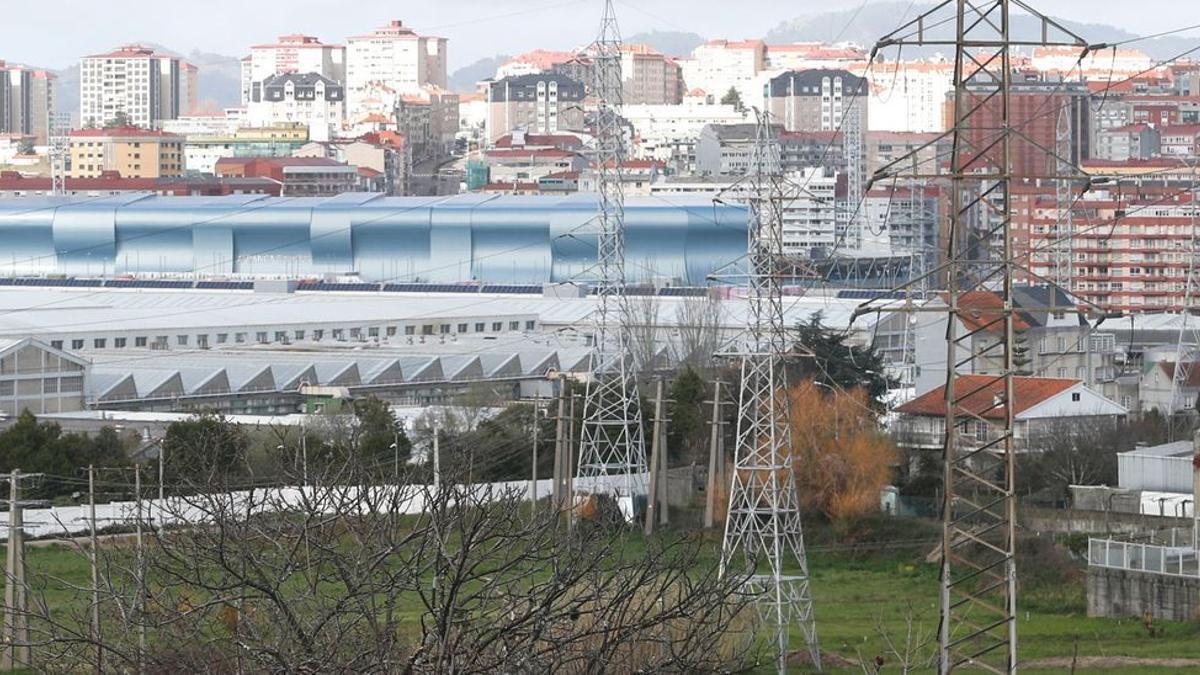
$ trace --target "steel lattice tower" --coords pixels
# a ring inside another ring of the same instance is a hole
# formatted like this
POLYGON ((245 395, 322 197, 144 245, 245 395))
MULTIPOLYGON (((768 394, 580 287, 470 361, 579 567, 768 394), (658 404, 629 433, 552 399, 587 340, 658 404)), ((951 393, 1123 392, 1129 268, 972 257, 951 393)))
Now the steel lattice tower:
POLYGON ((595 102, 595 169, 598 174, 599 211, 597 217, 599 228, 596 292, 598 305, 595 317, 592 365, 593 377, 587 387, 582 428, 578 478, 620 477, 613 486, 628 516, 633 517, 633 496, 646 493, 646 460, 642 416, 632 360, 629 324, 630 310, 625 290, 623 164, 626 156, 624 132, 620 116, 622 101, 621 40, 612 0, 605 0, 600 34, 592 49, 593 78, 591 95, 595 102))
POLYGON ((803 632, 815 668, 820 669, 820 654, 814 619, 793 462, 789 418, 789 403, 783 358, 792 348, 783 313, 782 282, 787 269, 795 264, 784 260, 782 211, 787 187, 780 171, 780 147, 765 113, 760 113, 744 195, 749 207, 747 274, 748 326, 741 352, 741 382, 734 464, 721 560, 722 574, 739 553, 757 568, 750 585, 757 596, 764 621, 774 629, 773 640, 777 648, 779 672, 785 671, 789 629, 797 624, 803 632))
MULTIPOLYGON (((939 45, 954 49, 953 125, 944 135, 952 140, 949 174, 940 174, 935 166, 910 177, 948 180, 950 228, 946 241, 943 270, 947 287, 947 356, 940 591, 939 670, 943 674, 961 668, 999 673, 1014 673, 1017 667, 1014 458, 1014 334, 1013 281, 1019 266, 1013 246, 1010 190, 1014 141, 1030 142, 1011 110, 1013 49, 1025 46, 1070 46, 1089 51, 1087 42, 1019 0, 945 0, 881 40, 871 55, 888 46, 939 45), (979 291, 995 293, 1002 305, 973 321, 961 322, 971 311, 959 305, 964 295, 979 291), (1035 39, 1014 38, 1010 33, 1010 8, 1016 7, 1038 20, 1041 30, 1035 39), (960 375, 984 370, 990 360, 999 360, 1001 370, 985 383, 965 390, 955 386, 960 375), (996 345, 975 354, 971 341, 985 331, 1000 337, 996 345), (991 401, 987 410, 966 409, 965 400, 982 397, 991 401), (946 33, 946 24, 955 26, 950 37, 946 33)), ((910 153, 878 171, 873 179, 904 174, 915 153, 910 153)), ((1048 156, 1058 152, 1042 147, 1048 156)))

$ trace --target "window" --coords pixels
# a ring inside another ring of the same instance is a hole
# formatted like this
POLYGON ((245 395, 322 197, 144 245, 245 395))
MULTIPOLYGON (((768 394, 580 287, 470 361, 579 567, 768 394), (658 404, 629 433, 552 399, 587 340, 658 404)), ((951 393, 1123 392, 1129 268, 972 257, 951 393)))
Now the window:
POLYGON ((433 329, 434 329, 433 325, 422 325, 422 335, 433 335, 433 329))
POLYGON ((243 332, 235 333, 235 343, 245 343, 247 340, 247 333, 243 332))
POLYGON ((368 327, 368 337, 379 337, 380 332, 378 327, 368 327))
POLYGON ((303 341, 305 338, 305 330, 295 330, 293 334, 295 340, 299 341, 303 341))
POLYGON ((146 347, 148 343, 148 338, 145 336, 136 336, 135 339, 135 347, 146 347))
POLYGON ((7 396, 13 395, 14 389, 14 382, 10 380, 0 381, 0 395, 7 396))
POLYGON ((189 335, 177 335, 177 345, 182 346, 187 346, 189 343, 189 335))
POLYGON ((71 343, 72 349, 76 350, 83 349, 84 345, 84 339, 73 339, 71 343))
POLYGON ((313 341, 319 341, 323 338, 324 334, 324 329, 313 329, 313 341))
POLYGON ((535 329, 536 322, 532 320, 527 320, 525 323, 525 329, 530 331, 535 329))
POLYGON ((449 334, 451 331, 451 324, 441 324, 439 327, 439 332, 442 334, 449 334))
POLYGON ((515 331, 520 329, 520 321, 509 321, 509 330, 515 331))
POLYGON ((209 345, 209 340, 207 334, 196 334, 197 342, 197 347, 201 349, 208 349, 209 345))
POLYGON ((98 349, 102 349, 106 348, 106 344, 107 342, 105 338, 97 338, 93 340, 93 348, 98 349))
POLYGON ((415 327, 410 325, 404 327, 404 334, 410 336, 415 334, 415 327))
POLYGON ((61 350, 63 347, 63 340, 52 340, 50 344, 51 344, 52 348, 61 350))
POLYGON ((397 334, 397 326, 386 326, 386 335, 391 338, 397 334))
POLYGON ((274 341, 278 343, 282 343, 287 342, 287 335, 286 331, 276 331, 274 335, 274 341))
POLYGON ((457 333, 464 333, 468 332, 468 324, 464 323, 460 323, 457 327, 457 333))
POLYGON ((1059 367, 1057 370, 1057 377, 1062 378, 1067 378, 1067 367, 1059 367))
POLYGON ((71 377, 65 377, 60 380, 60 391, 64 393, 75 393, 82 392, 82 377, 76 376, 71 377))
POLYGON ((1066 351, 1065 346, 1066 348, 1065 338, 1060 336, 1056 338, 1056 352, 1061 353, 1066 351))
POLYGON ((492 332, 498 332, 502 330, 503 326, 502 322, 492 322, 492 332))
POLYGON ((59 389, 59 382, 57 379, 49 378, 43 380, 43 393, 57 393, 59 389))
POLYGON ((123 337, 114 338, 114 348, 125 348, 127 345, 127 338, 123 337))
POLYGON ((261 344, 264 344, 268 342, 268 333, 265 331, 256 332, 256 341, 261 344))
POLYGON ((331 334, 332 338, 336 340, 344 340, 344 329, 336 328, 337 329, 332 329, 331 334))
POLYGON ((1072 402, 1080 402, 1081 400, 1081 394, 1078 392, 1074 392, 1071 394, 1071 398, 1072 402))
POLYGON ((484 332, 486 327, 484 322, 479 322, 474 324, 474 332, 484 332))
POLYGON ((216 337, 217 344, 226 344, 228 341, 228 334, 224 333, 219 333, 216 337))
POLYGON ((980 421, 976 421, 974 431, 976 440, 980 442, 986 442, 988 439, 988 433, 989 427, 988 423, 980 421))

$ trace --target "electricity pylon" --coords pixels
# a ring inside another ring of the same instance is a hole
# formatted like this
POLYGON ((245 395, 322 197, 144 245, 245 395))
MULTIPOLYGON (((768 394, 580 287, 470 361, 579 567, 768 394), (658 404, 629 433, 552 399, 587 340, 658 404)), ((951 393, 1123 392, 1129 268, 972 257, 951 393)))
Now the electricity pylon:
POLYGON ((784 319, 782 285, 785 272, 796 264, 783 258, 783 206, 787 189, 780 167, 780 148, 766 113, 760 112, 751 159, 751 171, 741 192, 749 207, 747 274, 748 329, 740 346, 741 382, 733 473, 722 549, 721 568, 722 575, 740 553, 756 570, 750 581, 765 622, 774 632, 771 639, 778 650, 778 669, 781 674, 786 668, 790 627, 797 625, 804 635, 814 667, 819 670, 821 662, 812 603, 793 462, 784 356, 794 350, 784 319))
POLYGON ((625 141, 620 115, 622 100, 621 41, 612 0, 605 0, 600 33, 592 48, 595 143, 595 169, 598 175, 599 209, 597 217, 599 229, 596 293, 598 306, 595 315, 592 367, 593 377, 587 386, 582 429, 578 478, 609 480, 607 489, 614 491, 628 519, 634 518, 635 496, 646 494, 646 457, 642 418, 632 358, 629 324, 630 308, 626 294, 624 225, 623 164, 626 156, 625 141))
MULTIPOLYGON (((1011 225, 1010 185, 1013 179, 1013 141, 1036 147, 1011 109, 1013 49, 1025 46, 1072 46, 1085 54, 1092 49, 1086 41, 1019 0, 945 0, 878 42, 872 55, 889 46, 938 45, 954 49, 953 124, 947 133, 953 147, 948 175, 940 175, 935 166, 910 178, 946 179, 949 183, 950 230, 946 240, 947 356, 940 591, 939 670, 942 674, 960 668, 1010 674, 1017 669, 1014 456, 1014 272, 1019 268, 1011 225), (964 295, 980 291, 997 294, 1001 306, 969 321, 970 309, 959 306, 964 295), (1042 28, 1033 39, 1017 38, 1010 31, 1010 10, 1015 7, 1032 16, 1042 28), (957 386, 960 375, 987 369, 985 363, 998 359, 1001 372, 965 390, 957 386), (986 331, 1000 338, 994 345, 977 353, 972 347, 975 337, 986 331), (984 411, 975 402, 968 411, 966 403, 985 399, 984 411), (955 27, 947 37, 946 23, 955 27)), ((879 170, 873 179, 902 175, 914 152, 879 170)), ((1058 151, 1038 146, 1049 157, 1058 151)))

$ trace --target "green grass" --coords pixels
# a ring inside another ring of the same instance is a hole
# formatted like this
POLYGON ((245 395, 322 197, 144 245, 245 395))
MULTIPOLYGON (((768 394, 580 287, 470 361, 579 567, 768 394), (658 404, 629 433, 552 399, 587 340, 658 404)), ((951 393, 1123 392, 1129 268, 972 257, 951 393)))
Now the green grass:
MULTIPOLYGON (((813 528, 810 566, 818 632, 824 650, 852 660, 883 655, 891 663, 879 631, 880 627, 896 640, 904 640, 906 616, 913 616, 915 630, 932 640, 937 624, 937 567, 920 561, 926 550, 916 547, 907 552, 862 553, 851 555, 821 551, 829 542, 855 540, 860 533, 830 532, 813 528)), ((1071 657, 1077 643, 1079 656, 1118 656, 1160 658, 1200 658, 1200 622, 1155 622, 1159 634, 1151 637, 1140 619, 1093 619, 1087 617, 1082 574, 1075 573, 1067 582, 1047 583, 1020 591, 1018 623, 1021 661, 1053 657, 1071 657)), ((26 553, 30 580, 36 583, 44 574, 82 587, 91 583, 87 557, 69 546, 29 546, 26 553)), ((81 602, 77 593, 50 586, 45 589, 45 599, 51 607, 81 602)), ((1155 673, 1188 672, 1184 669, 1156 668, 1111 668, 1104 673, 1155 673)), ((719 546, 719 532, 706 535, 705 561, 713 561, 719 546)), ((641 550, 646 543, 635 533, 626 544, 628 554, 641 550)), ((793 649, 804 643, 797 630, 792 637, 793 649)), ((408 613, 415 620, 421 611, 414 605, 408 613)), ((862 672, 855 668, 840 668, 829 672, 862 672)), ((891 532, 880 535, 885 538, 902 536, 891 532)), ((1054 669, 1036 670, 1025 672, 1061 672, 1054 669)))

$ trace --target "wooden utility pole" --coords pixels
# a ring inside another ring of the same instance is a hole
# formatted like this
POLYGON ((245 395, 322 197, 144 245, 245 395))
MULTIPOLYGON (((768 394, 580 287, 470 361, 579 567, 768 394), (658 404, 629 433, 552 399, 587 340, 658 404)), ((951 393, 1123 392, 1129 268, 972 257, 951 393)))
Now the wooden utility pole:
POLYGON ((724 466, 723 447, 723 428, 725 423, 721 411, 722 402, 721 393, 722 381, 714 381, 710 442, 710 448, 706 486, 706 500, 704 522, 704 527, 709 530, 714 526, 717 488, 723 475, 724 466))
POLYGON ((20 483, 23 477, 17 469, 13 469, 8 478, 10 485, 9 517, 3 639, 4 645, 1 667, 5 670, 31 667, 31 659, 28 626, 28 590, 25 577, 25 546, 23 526, 23 506, 20 501, 20 483))
POLYGON ((662 451, 661 436, 661 423, 663 415, 663 381, 660 377, 656 382, 656 386, 654 404, 652 442, 650 465, 649 486, 644 525, 644 534, 648 536, 652 535, 659 508, 660 477, 662 473, 660 455, 662 451))
POLYGON ((531 480, 531 519, 536 512, 538 497, 538 436, 540 405, 540 397, 535 399, 532 418, 533 422, 532 435, 531 480))
POLYGON ((95 503, 95 465, 89 465, 88 470, 89 500, 90 556, 92 591, 91 638, 95 646, 95 673, 103 673, 103 651, 101 645, 100 600, 97 525, 95 503))
MULTIPOLYGON (((660 391, 659 400, 660 415, 656 417, 654 429, 655 441, 659 448, 658 456, 659 460, 658 485, 657 493, 658 499, 658 519, 660 525, 666 525, 669 521, 668 494, 668 461, 667 426, 670 420, 667 412, 666 405, 675 401, 663 398, 660 391)), ((663 384, 660 380, 660 389, 663 384)))

